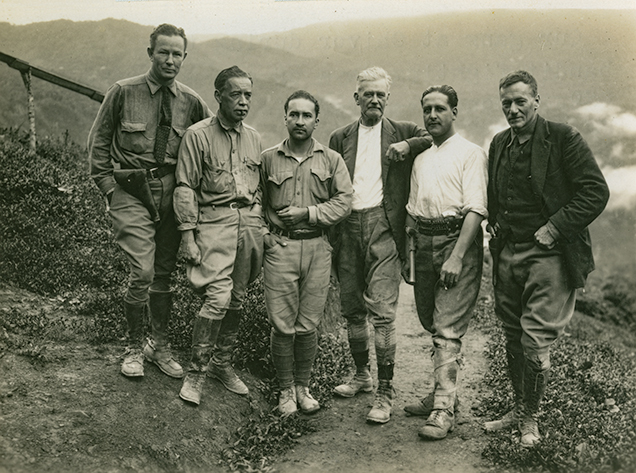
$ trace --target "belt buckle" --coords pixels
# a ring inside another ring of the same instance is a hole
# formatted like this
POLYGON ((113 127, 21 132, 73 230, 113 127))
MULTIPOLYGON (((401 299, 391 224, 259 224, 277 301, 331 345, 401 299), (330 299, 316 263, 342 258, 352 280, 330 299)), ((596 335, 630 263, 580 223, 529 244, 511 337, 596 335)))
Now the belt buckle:
POLYGON ((229 208, 233 210, 236 210, 240 208, 238 203, 236 202, 232 202, 229 204, 229 208))
POLYGON ((151 178, 152 179, 157 179, 158 177, 154 174, 159 168, 157 167, 155 168, 149 169, 148 168, 147 173, 151 178))

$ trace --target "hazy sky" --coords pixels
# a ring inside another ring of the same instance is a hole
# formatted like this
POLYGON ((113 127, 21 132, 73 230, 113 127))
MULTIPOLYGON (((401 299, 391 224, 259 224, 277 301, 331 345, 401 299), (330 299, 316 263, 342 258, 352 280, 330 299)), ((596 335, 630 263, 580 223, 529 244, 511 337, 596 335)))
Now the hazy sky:
POLYGON ((6 0, 0 0, 0 21, 18 24, 64 19, 79 21, 109 18, 126 19, 140 24, 153 25, 169 22, 185 28, 188 34, 258 34, 270 31, 288 30, 314 23, 366 18, 415 16, 430 13, 472 9, 503 9, 518 8, 549 9, 572 8, 636 9, 636 3, 632 0, 439 0, 234 0, 6 0))

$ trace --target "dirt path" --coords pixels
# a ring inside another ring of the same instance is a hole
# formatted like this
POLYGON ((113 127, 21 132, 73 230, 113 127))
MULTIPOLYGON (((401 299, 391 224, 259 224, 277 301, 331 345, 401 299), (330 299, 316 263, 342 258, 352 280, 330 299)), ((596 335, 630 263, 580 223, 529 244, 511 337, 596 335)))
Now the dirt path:
MULTIPOLYGON (((12 335, 0 327, 0 473, 67 472, 226 472, 218 462, 220 451, 227 446, 232 434, 251 411, 250 406, 259 400, 234 396, 213 380, 207 382, 202 403, 198 408, 187 407, 177 396, 181 382, 164 376, 154 366, 146 366, 146 376, 140 381, 131 381, 118 374, 123 345, 96 346, 77 342, 73 333, 42 345, 35 336, 23 338, 18 349, 12 335)), ((476 405, 479 397, 479 383, 485 369, 483 353, 486 338, 474 329, 469 330, 464 346, 465 366, 458 426, 446 440, 439 442, 422 442, 416 433, 424 419, 406 416, 402 406, 431 391, 430 336, 421 327, 415 313, 412 288, 403 285, 398 316, 398 362, 395 379, 398 396, 391 422, 381 426, 366 424, 365 418, 373 400, 373 394, 363 394, 351 399, 334 399, 333 406, 311 417, 319 431, 298 439, 297 447, 275 464, 273 470, 281 473, 346 472, 382 473, 397 472, 465 473, 486 471, 487 467, 481 462, 480 453, 485 443, 478 418, 473 417, 470 406, 476 405)), ((63 301, 38 297, 15 288, 0 286, 0 317, 23 317, 37 320, 36 313, 57 314, 64 310, 63 301)), ((255 392, 257 380, 243 372, 243 378, 255 392)))
POLYGON ((474 417, 471 407, 477 405, 479 397, 479 383, 486 369, 486 362, 483 352, 487 338, 471 326, 464 340, 463 350, 465 362, 460 397, 461 403, 457 427, 445 440, 437 442, 423 442, 416 433, 425 419, 407 416, 402 408, 432 390, 432 362, 430 356, 432 342, 429 334, 422 328, 416 315, 412 287, 402 284, 397 320, 398 344, 395 383, 398 397, 395 403, 391 421, 384 425, 368 425, 364 419, 373 402, 373 394, 360 394, 352 399, 334 399, 333 406, 316 414, 317 432, 300 438, 297 447, 273 467, 280 473, 307 473, 332 472, 365 473, 416 472, 439 473, 466 473, 488 471, 488 467, 481 459, 481 451, 485 443, 480 419, 474 417))

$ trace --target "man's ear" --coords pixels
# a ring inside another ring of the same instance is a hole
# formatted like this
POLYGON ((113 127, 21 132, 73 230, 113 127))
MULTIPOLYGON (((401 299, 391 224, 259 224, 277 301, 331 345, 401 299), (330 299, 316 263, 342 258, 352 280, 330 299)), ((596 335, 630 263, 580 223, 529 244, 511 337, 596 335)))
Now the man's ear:
POLYGON ((217 90, 215 90, 214 93, 215 100, 220 104, 221 102, 221 96, 219 91, 217 90))
POLYGON ((537 110, 539 108, 540 104, 540 97, 537 93, 536 99, 535 97, 536 104, 535 102, 534 110, 537 110))
POLYGON ((147 49, 147 53, 150 60, 152 61, 153 52, 149 46, 147 49))
POLYGON ((359 105, 359 96, 356 90, 353 95, 356 105, 359 105))

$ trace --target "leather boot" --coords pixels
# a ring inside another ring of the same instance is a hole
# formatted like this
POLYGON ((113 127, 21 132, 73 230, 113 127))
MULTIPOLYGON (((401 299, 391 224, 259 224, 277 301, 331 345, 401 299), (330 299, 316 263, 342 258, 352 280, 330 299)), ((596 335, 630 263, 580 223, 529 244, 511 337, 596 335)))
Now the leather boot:
POLYGON ((250 392, 247 387, 241 379, 237 376, 231 363, 240 323, 240 310, 228 310, 223 318, 213 356, 209 365, 208 376, 217 379, 223 384, 225 388, 234 393, 241 395, 246 395, 250 392))
POLYGON ((507 354, 508 370, 513 389, 514 399, 514 408, 508 412, 500 419, 484 423, 485 431, 499 431, 517 426, 520 419, 523 407, 523 378, 525 359, 523 352, 516 352, 507 348, 507 354))
POLYGON ((447 340, 434 340, 435 347, 433 356, 435 388, 433 409, 426 422, 418 434, 421 438, 429 440, 439 440, 445 438, 454 428, 455 423, 454 408, 460 368, 459 361, 459 347, 456 342, 447 340))
POLYGON ((181 366, 173 357, 167 339, 167 331, 170 319, 172 306, 172 292, 158 292, 150 291, 149 296, 149 303, 152 332, 152 337, 148 338, 143 351, 145 358, 158 366, 160 370, 170 377, 179 378, 183 378, 183 370, 181 366))
POLYGON ((545 393, 549 376, 549 369, 543 370, 527 361, 524 367, 523 376, 523 408, 521 417, 519 421, 519 429, 521 436, 520 443, 522 447, 532 447, 539 443, 541 439, 536 418, 539 411, 539 405, 545 393))
POLYGON ((197 405, 200 403, 200 399, 212 350, 220 329, 221 320, 213 319, 197 316, 194 323, 193 332, 192 358, 179 395, 183 400, 197 405))
POLYGON ((128 377, 144 377, 143 355, 141 350, 143 333, 145 304, 135 305, 124 301, 124 312, 127 322, 128 329, 127 340, 127 347, 121 367, 121 373, 128 377))
POLYGON ((392 380, 388 379, 379 379, 378 387, 372 408, 367 415, 367 422, 383 424, 389 422, 392 409, 393 402, 396 397, 396 392, 392 385, 392 380))

